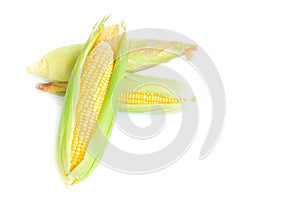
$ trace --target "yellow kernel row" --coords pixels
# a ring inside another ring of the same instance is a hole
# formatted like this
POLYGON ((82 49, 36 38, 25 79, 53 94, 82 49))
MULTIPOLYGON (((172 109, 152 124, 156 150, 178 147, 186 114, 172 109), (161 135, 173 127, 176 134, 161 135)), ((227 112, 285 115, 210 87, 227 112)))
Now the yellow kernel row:
POLYGON ((168 97, 164 95, 155 93, 147 92, 124 92, 120 94, 119 102, 123 104, 177 104, 181 101, 178 98, 168 97))

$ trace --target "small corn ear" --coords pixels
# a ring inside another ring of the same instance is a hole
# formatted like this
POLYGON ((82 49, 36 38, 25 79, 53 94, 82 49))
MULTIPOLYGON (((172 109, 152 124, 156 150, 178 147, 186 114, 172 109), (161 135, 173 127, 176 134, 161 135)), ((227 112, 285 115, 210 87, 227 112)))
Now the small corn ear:
POLYGON ((105 32, 104 22, 108 19, 104 18, 103 20, 96 24, 93 31, 78 58, 68 84, 58 133, 57 150, 57 158, 60 171, 67 183, 73 184, 84 180, 96 167, 104 152, 111 133, 114 122, 118 103, 116 98, 120 92, 119 85, 124 76, 127 59, 126 55, 121 56, 125 50, 123 44, 126 35, 117 36, 118 42, 113 48, 110 44, 110 41, 101 38, 105 32), (118 48, 118 52, 113 50, 118 48))
MULTIPOLYGON (((134 72, 141 71, 159 64, 167 62, 175 58, 183 55, 189 58, 192 56, 192 52, 196 49, 196 46, 192 44, 186 44, 178 42, 166 41, 143 39, 133 39, 131 40, 127 40, 126 42, 128 54, 128 62, 126 68, 126 72, 134 72)), ((27 67, 27 71, 30 73, 52 81, 64 82, 68 81, 75 63, 75 62, 84 46, 84 44, 77 44, 64 47, 54 50, 47 54, 34 65, 27 67)), ((103 33, 103 39, 107 38, 107 35, 111 35, 119 31, 119 26, 115 25, 117 26, 112 26, 103 33)), ((114 50, 118 50, 113 46, 115 46, 117 37, 110 40, 110 44, 114 50)))
POLYGON ((125 104, 121 102, 119 106, 119 111, 126 112, 133 112, 137 113, 146 112, 159 113, 164 112, 169 113, 173 113, 181 111, 188 103, 195 100, 193 93, 183 84, 178 81, 167 79, 128 73, 127 73, 123 81, 127 83, 122 86, 122 92, 126 95, 120 96, 123 97, 129 96, 125 93, 136 93, 133 97, 133 102, 125 104))
MULTIPOLYGON (((176 112, 181 110, 181 104, 184 104, 192 98, 192 95, 184 95, 188 90, 185 85, 179 82, 174 80, 158 78, 149 76, 145 76, 137 74, 126 74, 123 80, 123 85, 121 93, 118 100, 119 104, 119 111, 126 112, 148 112, 152 111, 158 112, 162 111, 167 112, 176 112)), ((67 88, 67 83, 53 82, 46 83, 38 84, 37 88, 45 92, 52 93, 59 95, 64 95, 67 88)))

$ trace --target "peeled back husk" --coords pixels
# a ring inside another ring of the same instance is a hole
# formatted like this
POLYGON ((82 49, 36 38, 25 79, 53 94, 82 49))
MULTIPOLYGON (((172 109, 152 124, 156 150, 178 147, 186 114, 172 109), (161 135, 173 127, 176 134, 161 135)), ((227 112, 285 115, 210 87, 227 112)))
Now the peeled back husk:
POLYGON ((140 113, 144 112, 161 113, 172 113, 179 112, 184 109, 187 104, 195 100, 193 93, 188 89, 186 85, 178 81, 164 78, 160 78, 149 76, 143 76, 143 75, 127 73, 125 77, 126 83, 122 88, 122 92, 130 92, 153 93, 165 96, 165 97, 179 99, 178 103, 148 104, 119 104, 119 111, 126 112, 140 113))
MULTIPOLYGON (((104 100, 101 105, 101 109, 96 121, 96 125, 92 130, 92 134, 88 142, 87 150, 84 153, 83 160, 74 166, 72 163, 71 152, 74 136, 80 134, 74 128, 77 122, 77 106, 80 100, 85 97, 80 96, 81 92, 87 90, 81 87, 82 75, 84 72, 85 63, 90 53, 97 44, 96 43, 103 33, 105 33, 105 29, 104 24, 107 18, 105 18, 96 24, 85 46, 81 52, 78 58, 70 78, 65 96, 58 134, 57 145, 57 159, 60 172, 67 184, 72 184, 83 181, 87 176, 91 174, 100 161, 104 152, 114 124, 118 105, 117 98, 120 91, 119 85, 121 82, 125 73, 125 68, 127 61, 127 56, 122 52, 125 52, 124 44, 125 36, 125 29, 120 36, 114 37, 114 44, 111 44, 112 40, 105 41, 105 46, 114 51, 115 59, 117 59, 113 62, 114 66, 104 100)), ((84 140, 84 138, 79 138, 79 140, 84 140)))

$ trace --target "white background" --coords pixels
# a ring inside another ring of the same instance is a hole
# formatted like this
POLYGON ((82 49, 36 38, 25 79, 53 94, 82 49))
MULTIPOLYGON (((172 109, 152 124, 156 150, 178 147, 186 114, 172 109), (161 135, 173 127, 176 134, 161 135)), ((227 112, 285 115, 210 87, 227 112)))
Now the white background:
POLYGON ((0 1, 0 21, 1 29, 0 46, 1 56, 0 87, 1 91, 0 106, 1 134, 0 143, 0 199, 55 199, 59 198, 90 199, 201 199, 300 199, 300 163, 299 159, 300 145, 300 131, 299 124, 300 114, 299 72, 300 34, 299 21, 300 15, 298 1, 287 0, 277 1, 258 0, 198 1, 142 1, 33 1, 0 1), (55 161, 55 140, 60 107, 52 98, 36 91, 33 87, 37 80, 25 73, 25 67, 33 63, 51 49, 64 45, 86 41, 94 22, 110 13, 114 21, 124 20, 128 26, 128 30, 139 28, 163 28, 177 31, 193 39, 210 55, 217 67, 225 86, 227 101, 226 121, 222 137, 213 152, 205 160, 198 160, 202 136, 199 134, 189 151, 180 160, 170 167, 160 172, 146 175, 130 175, 120 173, 100 165, 86 181, 69 189, 64 186, 57 172, 55 161))

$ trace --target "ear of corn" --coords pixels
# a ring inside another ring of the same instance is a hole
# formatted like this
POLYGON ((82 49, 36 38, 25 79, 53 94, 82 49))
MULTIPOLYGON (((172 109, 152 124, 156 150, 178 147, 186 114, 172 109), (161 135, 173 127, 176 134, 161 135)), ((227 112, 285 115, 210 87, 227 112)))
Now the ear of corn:
MULTIPOLYGON (((145 76, 137 74, 126 74, 123 80, 123 85, 121 93, 118 100, 119 106, 119 111, 126 112, 155 112, 176 112, 181 110, 181 104, 185 105, 186 101, 190 100, 192 95, 186 95, 187 89, 185 85, 179 82, 174 80, 158 78, 149 76, 145 76)), ((36 87, 43 91, 60 95, 64 95, 67 87, 67 83, 53 82, 46 83, 40 84, 36 87)))
POLYGON ((185 107, 187 103, 194 99, 193 94, 189 91, 185 85, 177 81, 173 80, 153 77, 134 74, 127 73, 123 81, 127 83, 122 87, 121 101, 119 107, 119 111, 128 112, 133 112, 137 113, 144 112, 160 113, 163 112, 172 113, 181 111, 185 107), (122 103, 123 100, 127 101, 129 103, 122 103))
POLYGON ((84 180, 93 170, 97 165, 103 154, 113 126, 116 114, 117 98, 120 91, 118 85, 124 76, 127 57, 122 55, 124 51, 123 43, 125 38, 124 34, 117 36, 119 42, 112 47, 109 38, 105 37, 106 30, 103 23, 108 19, 104 18, 102 21, 96 24, 90 37, 77 60, 69 82, 65 97, 65 100, 60 123, 57 145, 57 157, 60 171, 67 183, 75 183, 84 180))
MULTIPOLYGON (((127 47, 126 47, 129 53, 128 58, 129 56, 128 62, 126 68, 126 72, 135 72, 143 70, 154 66, 163 63, 167 62, 177 57, 184 55, 189 59, 196 48, 194 44, 186 44, 178 42, 154 40, 144 39, 146 40, 138 39, 126 40, 127 47)), ((27 71, 30 73, 52 81, 66 82, 68 81, 74 66, 75 62, 84 46, 84 44, 77 44, 64 47, 54 50, 47 54, 34 65, 27 68, 27 71)), ((104 31, 102 38, 103 41, 110 35, 112 35, 119 31, 119 26, 115 25, 108 28, 104 31)), ((108 40, 113 50, 117 51, 116 47, 118 42, 118 37, 113 37, 115 38, 108 40)), ((102 39, 99 38, 98 41, 102 39)))

